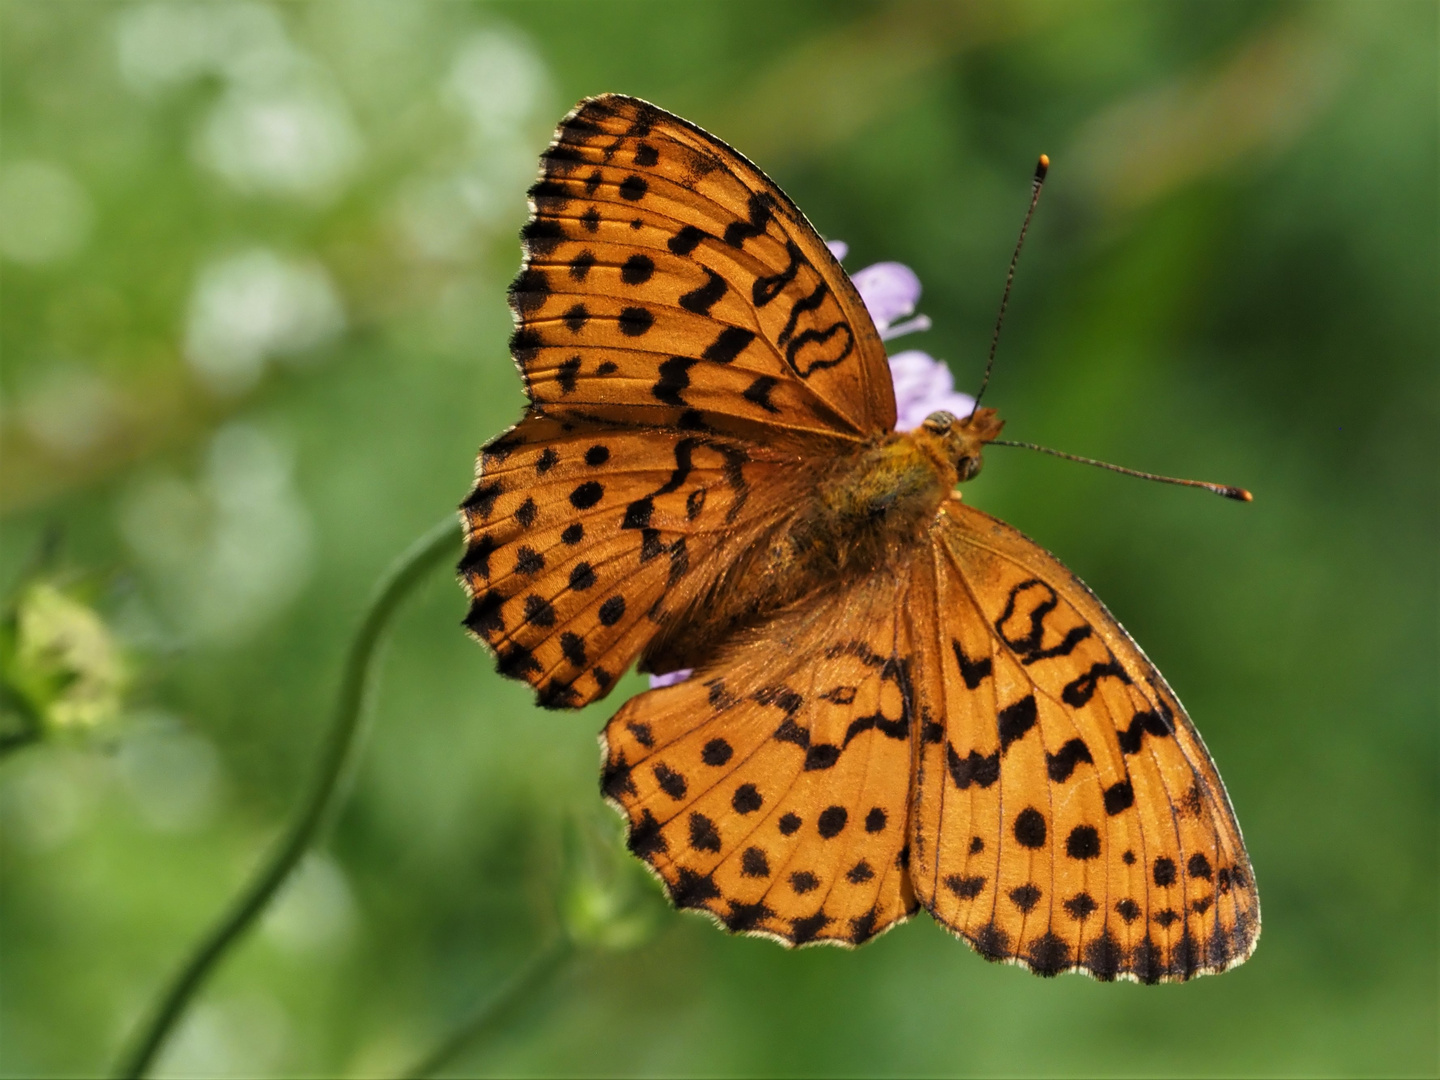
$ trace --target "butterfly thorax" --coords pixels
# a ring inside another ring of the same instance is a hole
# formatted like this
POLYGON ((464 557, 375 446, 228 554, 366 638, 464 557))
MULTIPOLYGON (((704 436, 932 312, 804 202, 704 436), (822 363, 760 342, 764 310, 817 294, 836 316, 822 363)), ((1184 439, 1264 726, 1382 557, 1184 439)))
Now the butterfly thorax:
POLYGON ((678 622, 688 628, 683 643, 662 632, 642 666, 657 670, 697 666, 746 628, 862 576, 900 571, 912 552, 924 543, 942 504, 956 485, 979 474, 982 444, 998 435, 1002 424, 991 409, 981 409, 961 421, 947 413, 933 413, 919 429, 880 436, 855 454, 838 460, 795 500, 792 511, 745 551, 733 556, 732 571, 678 622))
POLYGON ((962 420, 942 411, 931 415, 916 431, 892 433, 865 450, 818 486, 813 502, 799 517, 791 535, 798 561, 809 570, 872 571, 925 537, 941 504, 957 483, 973 478, 980 470, 982 445, 997 435, 1002 425, 991 409, 983 409, 962 420))

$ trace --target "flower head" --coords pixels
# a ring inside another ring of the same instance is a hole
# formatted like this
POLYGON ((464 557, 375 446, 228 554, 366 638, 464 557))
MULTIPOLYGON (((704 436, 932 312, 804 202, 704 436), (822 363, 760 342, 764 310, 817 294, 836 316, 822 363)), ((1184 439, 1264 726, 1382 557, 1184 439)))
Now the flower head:
MULTIPOLYGON (((971 396, 955 391, 952 373, 944 363, 919 350, 906 350, 889 357, 897 408, 896 431, 908 431, 917 428, 930 413, 943 410, 962 417, 969 414, 976 403, 971 396)), ((852 280, 883 340, 892 340, 903 335, 930 329, 931 322, 925 315, 913 315, 922 291, 919 279, 912 269, 898 262, 882 262, 864 268, 852 274, 852 280)), ((832 250, 840 246, 839 259, 847 249, 842 242, 831 242, 832 250)))

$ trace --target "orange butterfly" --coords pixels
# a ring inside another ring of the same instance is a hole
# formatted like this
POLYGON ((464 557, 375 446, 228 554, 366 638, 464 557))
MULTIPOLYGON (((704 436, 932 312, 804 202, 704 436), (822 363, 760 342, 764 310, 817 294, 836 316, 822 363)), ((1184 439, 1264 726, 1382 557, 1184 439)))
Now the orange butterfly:
POLYGON ((640 671, 697 670, 692 678, 631 698, 605 728, 602 791, 629 819, 628 846, 657 872, 676 906, 706 910, 731 930, 789 943, 862 943, 923 907, 989 959, 1015 962, 1045 976, 1078 969, 1101 979, 1178 980, 1235 966, 1251 954, 1259 931, 1258 897, 1240 832, 1216 768, 1173 692, 1103 605, 1051 555, 1007 525, 965 505, 952 488, 980 471, 982 447, 1001 431, 994 409, 932 414, 915 432, 895 433, 896 402, 882 340, 850 280, 797 207, 747 159, 699 128, 638 99, 607 94, 581 102, 561 123, 532 189, 524 265, 509 294, 518 324, 510 343, 531 404, 522 422, 484 447, 463 513, 467 550, 458 570, 472 602, 465 624, 496 653, 500 672, 530 682, 544 707, 578 707, 603 696, 638 656, 640 671))

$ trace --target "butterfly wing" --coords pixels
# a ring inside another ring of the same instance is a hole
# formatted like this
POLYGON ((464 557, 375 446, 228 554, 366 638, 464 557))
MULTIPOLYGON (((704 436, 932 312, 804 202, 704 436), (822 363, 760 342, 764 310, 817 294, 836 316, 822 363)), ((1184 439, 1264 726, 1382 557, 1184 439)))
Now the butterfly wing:
POLYGON ((578 706, 598 698, 656 634, 666 614, 692 603, 714 577, 719 544, 734 554, 786 507, 799 459, 827 459, 894 425, 895 403, 883 347, 854 288, 812 227, 777 187, 740 155, 696 127, 637 99, 609 95, 584 101, 560 124, 530 195, 534 214, 522 233, 527 257, 509 295, 518 326, 510 343, 531 403, 522 422, 484 448, 475 486, 462 508, 467 548, 459 573, 472 601, 467 625, 498 653, 502 673, 530 681, 544 706, 578 706))
POLYGON ((1172 982, 1241 964, 1253 950, 1260 926, 1258 900, 1248 856, 1219 774, 1187 715, 1158 672, 1093 594, 1052 556, 1017 531, 953 498, 943 504, 929 567, 916 572, 932 602, 910 608, 911 630, 928 658, 916 677, 924 724, 915 782, 911 871, 921 903, 989 959, 1017 962, 1043 975, 1079 969, 1098 978, 1172 982))
POLYGON ((468 546, 458 570, 471 602, 465 625, 497 654, 500 673, 529 681, 546 707, 576 707, 602 696, 674 612, 689 607, 710 579, 709 562, 743 546, 760 523, 745 516, 753 482, 765 473, 738 442, 700 433, 581 428, 537 416, 483 452, 484 473, 462 507, 468 546))
POLYGON ((683 683, 638 695, 619 711, 605 729, 602 791, 629 819, 629 848, 652 866, 677 906, 706 910, 732 931, 760 934, 790 945, 820 942, 859 944, 908 916, 917 907, 908 872, 907 813, 912 757, 913 702, 907 629, 900 612, 900 579, 885 574, 849 592, 832 595, 767 624, 765 638, 742 643, 726 657, 683 683))
POLYGON ((883 345, 854 287, 808 221, 782 191, 743 156, 699 128, 639 99, 605 94, 582 102, 563 120, 542 160, 542 175, 529 192, 534 215, 521 233, 527 257, 510 293, 518 324, 511 347, 536 410, 555 417, 657 427, 724 431, 769 444, 786 435, 858 442, 893 427, 896 407, 883 345))

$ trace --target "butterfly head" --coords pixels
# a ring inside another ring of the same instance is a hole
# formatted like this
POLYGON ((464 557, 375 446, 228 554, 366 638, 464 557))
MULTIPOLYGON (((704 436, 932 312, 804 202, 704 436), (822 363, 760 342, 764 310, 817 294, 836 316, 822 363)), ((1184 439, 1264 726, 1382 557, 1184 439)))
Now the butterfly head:
POLYGON ((959 483, 970 480, 979 474, 983 465, 982 446, 999 435, 1004 423, 992 408, 977 408, 968 417, 958 418, 946 411, 937 411, 926 418, 917 434, 921 439, 932 443, 940 455, 956 469, 959 483))

